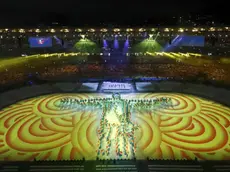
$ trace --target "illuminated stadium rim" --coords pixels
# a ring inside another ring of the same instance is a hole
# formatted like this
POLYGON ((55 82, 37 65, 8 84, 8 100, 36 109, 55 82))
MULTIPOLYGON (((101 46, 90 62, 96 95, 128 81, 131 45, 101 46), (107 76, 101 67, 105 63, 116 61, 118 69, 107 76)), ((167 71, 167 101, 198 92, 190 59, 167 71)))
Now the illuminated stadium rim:
POLYGON ((141 27, 129 28, 125 27, 109 29, 107 28, 75 28, 71 27, 67 28, 56 28, 58 27, 52 28, 27 28, 29 29, 21 28, 15 28, 11 29, 7 28, 0 28, 0 33, 9 33, 7 32, 16 33, 31 33, 35 32, 36 33, 45 32, 47 33, 64 32, 62 33, 75 32, 79 33, 84 32, 92 32, 90 33, 96 32, 100 32, 104 33, 109 32, 124 32, 124 31, 129 33, 136 32, 153 32, 157 31, 166 32, 178 32, 183 33, 184 31, 199 32, 209 31, 211 32, 218 31, 220 32, 225 31, 229 31, 230 29, 230 27, 222 27, 224 26, 218 27, 211 27, 203 26, 205 27, 200 26, 202 27, 151 27, 139 28, 141 27))

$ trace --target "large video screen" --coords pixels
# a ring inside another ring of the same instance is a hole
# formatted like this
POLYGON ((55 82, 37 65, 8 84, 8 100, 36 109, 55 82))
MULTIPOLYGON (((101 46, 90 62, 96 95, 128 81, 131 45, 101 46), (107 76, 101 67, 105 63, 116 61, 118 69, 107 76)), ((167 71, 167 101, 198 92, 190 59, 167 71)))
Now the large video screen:
POLYGON ((186 46, 199 47, 203 47, 205 44, 205 40, 204 36, 197 36, 183 35, 179 35, 181 36, 177 36, 172 42, 172 45, 177 46, 186 46))
POLYGON ((41 48, 52 47, 52 38, 50 37, 30 37, 29 40, 29 44, 31 48, 41 48))

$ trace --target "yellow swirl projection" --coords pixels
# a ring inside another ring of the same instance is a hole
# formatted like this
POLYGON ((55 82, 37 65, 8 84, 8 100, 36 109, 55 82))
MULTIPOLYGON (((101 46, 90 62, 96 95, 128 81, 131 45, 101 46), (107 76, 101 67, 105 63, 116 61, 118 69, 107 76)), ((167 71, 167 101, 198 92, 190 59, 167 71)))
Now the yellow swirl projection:
MULTIPOLYGON (((56 94, 54 95, 43 96, 19 102, 0 111, 0 160, 10 161, 13 160, 31 160, 35 159, 42 160, 57 160, 84 159, 96 159, 99 137, 97 133, 100 122, 101 112, 69 109, 61 109, 56 106, 60 99, 67 96, 82 99, 86 99, 105 96, 101 94, 56 94)), ((173 106, 167 109, 160 109, 154 112, 139 110, 133 113, 131 118, 139 124, 140 129, 135 132, 136 155, 137 159, 147 158, 158 159, 192 159, 196 158, 206 160, 230 160, 230 108, 222 106, 222 105, 193 96, 178 94, 163 93, 155 94, 136 94, 125 97, 127 98, 148 99, 156 97, 168 97, 172 98, 173 106)), ((111 157, 112 160, 117 157, 111 157)))

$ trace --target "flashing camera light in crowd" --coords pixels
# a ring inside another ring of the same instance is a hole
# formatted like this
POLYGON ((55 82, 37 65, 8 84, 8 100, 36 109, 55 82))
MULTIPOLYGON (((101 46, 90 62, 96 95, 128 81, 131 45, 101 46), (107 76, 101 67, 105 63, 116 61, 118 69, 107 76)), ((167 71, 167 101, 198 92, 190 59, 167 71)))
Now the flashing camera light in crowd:
POLYGON ((108 56, 110 56, 110 53, 108 53, 108 56))
POLYGON ((101 57, 103 54, 104 53, 100 53, 101 57))

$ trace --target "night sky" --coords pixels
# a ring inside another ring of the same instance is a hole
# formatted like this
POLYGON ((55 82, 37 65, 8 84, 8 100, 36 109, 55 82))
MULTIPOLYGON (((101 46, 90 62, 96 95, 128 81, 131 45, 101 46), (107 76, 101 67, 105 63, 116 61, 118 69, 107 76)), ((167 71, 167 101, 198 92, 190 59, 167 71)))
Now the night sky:
POLYGON ((32 0, 9 0, 1 2, 0 19, 0 26, 24 26, 37 25, 42 23, 47 24, 56 21, 63 25, 74 25, 78 26, 91 25, 102 25, 103 22, 107 25, 113 24, 122 25, 133 25, 154 24, 172 22, 170 23, 176 22, 172 18, 173 16, 177 17, 181 15, 196 14, 212 14, 222 21, 229 21, 223 17, 225 12, 223 9, 219 13, 215 7, 222 7, 221 3, 217 4, 212 4, 211 1, 207 4, 198 0, 180 2, 169 1, 165 0, 151 1, 142 0, 130 1, 115 1, 105 0, 101 1, 91 0, 54 0, 38 0, 40 1, 32 0))

